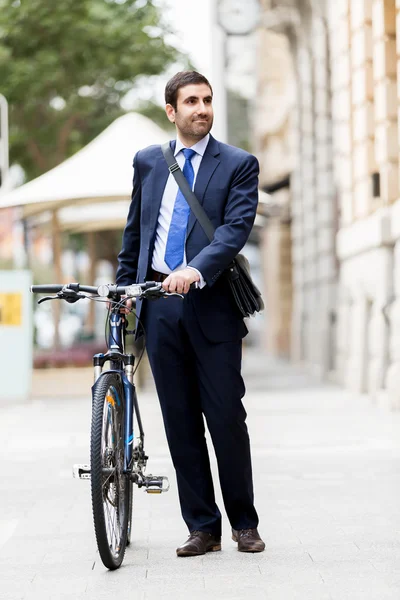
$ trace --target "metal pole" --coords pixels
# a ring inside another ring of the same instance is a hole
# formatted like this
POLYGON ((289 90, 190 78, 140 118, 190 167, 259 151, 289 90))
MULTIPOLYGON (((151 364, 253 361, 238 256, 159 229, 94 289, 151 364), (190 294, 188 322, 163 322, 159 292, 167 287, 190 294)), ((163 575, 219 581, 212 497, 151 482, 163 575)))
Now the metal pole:
MULTIPOLYGON (((95 285, 96 273, 96 233, 92 231, 86 234, 88 244, 89 256, 90 263, 89 266, 89 285, 95 285)), ((89 302, 89 311, 85 331, 89 335, 91 339, 95 337, 95 312, 96 302, 89 302)))
MULTIPOLYGON (((59 220, 57 210, 52 210, 52 243, 53 253, 54 277, 57 282, 62 282, 62 270, 61 257, 62 259, 61 234, 59 220)), ((53 311, 54 334, 53 345, 53 349, 57 351, 60 347, 60 331, 59 331, 61 316, 61 303, 57 301, 52 305, 53 311)))
POLYGON ((9 151, 8 128, 8 104, 6 98, 0 93, 0 189, 2 185, 3 185, 8 173, 9 165, 9 151))

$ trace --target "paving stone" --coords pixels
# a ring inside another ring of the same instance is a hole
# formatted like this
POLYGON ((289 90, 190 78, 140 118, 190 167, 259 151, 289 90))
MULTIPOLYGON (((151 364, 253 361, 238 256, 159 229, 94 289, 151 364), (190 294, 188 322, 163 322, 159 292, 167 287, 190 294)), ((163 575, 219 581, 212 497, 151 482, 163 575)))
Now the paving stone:
MULTIPOLYGON (((176 590, 165 591, 163 588, 158 590, 148 590, 144 596, 146 600, 156 600, 159 598, 163 600, 188 600, 188 591, 176 590)), ((231 591, 219 590, 218 593, 218 600, 243 600, 243 595, 231 591)), ((210 592, 206 590, 191 589, 190 594, 190 600, 210 600, 210 592)), ((266 600, 265 592, 260 592, 252 595, 252 600, 266 600)))
MULTIPOLYGON (((397 503, 400 496, 400 413, 388 413, 369 404, 368 400, 314 380, 299 368, 268 359, 262 353, 246 348, 244 362, 248 390, 245 400, 252 445, 256 503, 260 518, 260 531, 267 544, 264 554, 240 554, 231 538, 230 525, 223 514, 222 551, 188 559, 176 558, 175 550, 187 537, 186 527, 181 519, 175 477, 167 448, 159 406, 152 387, 139 397, 146 434, 146 449, 150 456, 148 472, 168 474, 172 486, 169 494, 153 497, 135 489, 132 545, 127 550, 122 568, 109 573, 99 558, 93 529, 89 483, 72 480, 71 467, 74 462, 87 462, 89 451, 90 402, 87 390, 82 387, 82 397, 51 397, 48 388, 41 399, 36 385, 36 399, 28 405, 0 407, 0 434, 4 450, 0 488, 3 509, 0 519, 0 600, 101 600, 116 597, 126 600, 192 599, 271 600, 396 600, 400 597, 400 514, 397 503)), ((214 455, 211 451, 217 503, 223 509, 214 455)))
POLYGON ((178 592, 181 593, 185 592, 186 594, 190 596, 192 591, 197 591, 205 589, 205 579, 201 576, 195 575, 193 576, 188 576, 185 578, 180 578, 177 580, 172 579, 163 580, 162 578, 158 579, 149 579, 142 583, 141 584, 140 590, 146 592, 146 597, 150 597, 150 593, 154 594, 155 599, 157 594, 161 592, 171 595, 178 592))

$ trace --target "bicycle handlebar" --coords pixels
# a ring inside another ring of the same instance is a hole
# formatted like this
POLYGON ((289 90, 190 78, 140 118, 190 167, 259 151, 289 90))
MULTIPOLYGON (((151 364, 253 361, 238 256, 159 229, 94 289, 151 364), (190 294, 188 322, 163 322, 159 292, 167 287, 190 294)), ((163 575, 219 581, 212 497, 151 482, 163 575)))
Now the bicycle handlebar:
MULTIPOLYGON (((148 281, 147 282, 122 286, 114 284, 105 284, 98 286, 88 286, 77 283, 59 284, 32 285, 30 289, 31 293, 52 294, 57 294, 64 291, 69 293, 74 292, 77 294, 80 292, 84 292, 102 297, 111 297, 115 295, 127 296, 133 298, 137 298, 146 294, 146 291, 150 291, 157 293, 168 295, 168 293, 164 291, 160 282, 148 281)), ((197 289, 197 283, 190 285, 190 289, 197 289)))

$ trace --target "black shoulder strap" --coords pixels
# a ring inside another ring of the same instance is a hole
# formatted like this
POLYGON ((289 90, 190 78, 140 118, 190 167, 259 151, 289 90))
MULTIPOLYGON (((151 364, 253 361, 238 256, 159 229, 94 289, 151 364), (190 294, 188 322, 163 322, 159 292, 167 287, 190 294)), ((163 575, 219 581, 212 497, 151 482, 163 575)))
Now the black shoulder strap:
POLYGON ((215 229, 195 195, 191 189, 187 180, 179 166, 171 150, 169 142, 167 142, 161 146, 162 151, 171 173, 174 177, 187 202, 210 241, 213 241, 215 229))

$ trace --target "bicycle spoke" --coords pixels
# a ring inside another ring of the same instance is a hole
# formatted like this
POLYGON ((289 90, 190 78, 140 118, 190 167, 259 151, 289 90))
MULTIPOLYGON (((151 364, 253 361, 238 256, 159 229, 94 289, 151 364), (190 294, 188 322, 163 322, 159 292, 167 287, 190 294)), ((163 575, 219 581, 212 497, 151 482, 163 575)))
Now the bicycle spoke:
POLYGON ((120 540, 120 534, 119 536, 115 527, 115 514, 116 512, 114 507, 112 505, 112 513, 110 513, 110 508, 108 504, 107 502, 106 504, 106 508, 108 515, 108 521, 110 537, 113 532, 116 542, 120 540))
POLYGON ((109 474, 107 478, 103 483, 103 489, 104 487, 110 479, 114 473, 115 476, 115 469, 114 472, 109 474))
POLYGON ((104 501, 105 515, 106 525, 108 532, 107 532, 111 547, 115 546, 112 543, 112 538, 114 535, 116 542, 121 538, 116 529, 115 524, 115 507, 109 504, 107 500, 104 501))
POLYGON ((107 532, 107 536, 111 542, 110 547, 114 550, 116 550, 118 538, 115 528, 115 521, 111 516, 108 504, 106 503, 105 502, 107 512, 109 517, 106 521, 107 532), (115 541, 115 545, 113 545, 112 540, 112 534, 114 534, 115 541))

